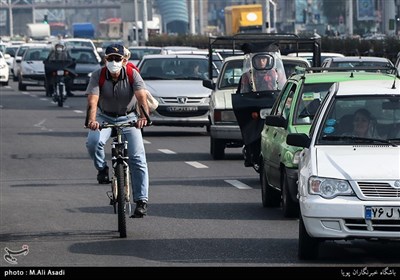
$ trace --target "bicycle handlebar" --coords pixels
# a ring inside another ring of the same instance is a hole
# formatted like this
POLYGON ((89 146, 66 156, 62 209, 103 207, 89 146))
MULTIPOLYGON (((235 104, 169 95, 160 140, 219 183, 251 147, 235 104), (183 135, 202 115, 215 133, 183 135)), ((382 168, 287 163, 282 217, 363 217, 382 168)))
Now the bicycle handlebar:
MULTIPOLYGON (((136 121, 130 121, 132 122, 128 122, 120 124, 112 124, 104 123, 100 125, 100 129, 104 128, 115 127, 133 127, 136 125, 136 121)), ((144 114, 147 121, 147 125, 145 126, 151 126, 152 124, 152 122, 147 112, 145 111, 143 106, 141 105, 140 107, 144 114)), ((88 107, 86 114, 84 128, 88 128, 88 123, 89 109, 88 107)))

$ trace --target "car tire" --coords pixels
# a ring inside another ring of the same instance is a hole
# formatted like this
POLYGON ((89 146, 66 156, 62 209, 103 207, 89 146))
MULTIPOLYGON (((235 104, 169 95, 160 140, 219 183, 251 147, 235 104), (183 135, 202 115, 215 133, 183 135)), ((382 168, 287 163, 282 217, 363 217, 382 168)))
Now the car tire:
POLYGON ((298 258, 301 260, 313 260, 318 258, 319 250, 319 245, 320 241, 318 239, 311 237, 308 233, 306 229, 302 218, 300 214, 299 224, 299 228, 298 249, 298 258))
POLYGON ((220 160, 224 159, 225 153, 225 141, 220 139, 217 139, 210 137, 210 154, 211 154, 213 159, 216 160, 220 160))
POLYGON ((299 204, 294 201, 293 200, 290 194, 288 181, 287 174, 286 172, 283 172, 282 177, 283 181, 282 186, 282 203, 283 213, 284 217, 289 218, 295 218, 299 216, 299 204))
POLYGON ((266 176, 264 166, 262 165, 260 169, 261 188, 262 204, 264 208, 271 207, 278 207, 280 206, 281 198, 280 192, 276 191, 276 190, 269 186, 268 180, 266 176))

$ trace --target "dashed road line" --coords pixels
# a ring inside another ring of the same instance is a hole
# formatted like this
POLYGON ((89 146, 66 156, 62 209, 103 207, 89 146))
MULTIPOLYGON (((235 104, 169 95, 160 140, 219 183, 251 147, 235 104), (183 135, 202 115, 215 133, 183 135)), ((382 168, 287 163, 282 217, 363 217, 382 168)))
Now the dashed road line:
POLYGON ((175 154, 177 153, 173 151, 168 149, 158 149, 158 151, 159 151, 166 154, 175 154))
POLYGON ((239 189, 251 189, 253 188, 237 180, 223 180, 227 183, 230 184, 235 187, 239 189))
POLYGON ((208 166, 202 164, 196 161, 189 161, 185 162, 185 163, 192 166, 196 168, 208 168, 208 166))
POLYGON ((81 110, 73 110, 73 112, 78 113, 85 113, 81 110))

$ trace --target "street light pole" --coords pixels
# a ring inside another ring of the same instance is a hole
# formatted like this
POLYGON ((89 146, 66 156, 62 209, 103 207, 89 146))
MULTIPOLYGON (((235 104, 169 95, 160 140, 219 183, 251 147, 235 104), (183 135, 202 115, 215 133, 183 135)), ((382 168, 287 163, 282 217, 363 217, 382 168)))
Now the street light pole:
POLYGON ((9 25, 10 37, 13 37, 13 14, 11 0, 8 0, 9 12, 9 25))

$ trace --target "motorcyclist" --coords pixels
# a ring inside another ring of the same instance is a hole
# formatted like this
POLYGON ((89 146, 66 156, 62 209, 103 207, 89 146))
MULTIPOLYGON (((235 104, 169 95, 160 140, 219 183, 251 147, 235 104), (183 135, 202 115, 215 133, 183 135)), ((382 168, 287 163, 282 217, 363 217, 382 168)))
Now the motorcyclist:
MULTIPOLYGON (((45 67, 45 80, 46 96, 52 96, 54 92, 55 88, 54 88, 56 81, 56 77, 52 72, 59 70, 63 70, 67 67, 72 71, 74 67, 74 61, 68 52, 65 46, 62 42, 58 42, 50 52, 48 58, 44 61, 45 67)), ((72 81, 68 75, 65 79, 66 90, 67 92, 67 96, 75 96, 71 92, 70 88, 70 84, 72 81)))
POLYGON ((243 72, 238 86, 236 99, 241 100, 238 102, 233 102, 234 111, 240 127, 244 143, 243 152, 245 166, 253 166, 257 171, 260 163, 258 161, 260 153, 261 137, 261 131, 263 127, 263 121, 260 115, 261 109, 271 109, 274 101, 279 92, 283 87, 286 81, 286 76, 279 50, 274 47, 265 49, 265 47, 257 48, 244 49, 245 55, 243 66, 243 72))

